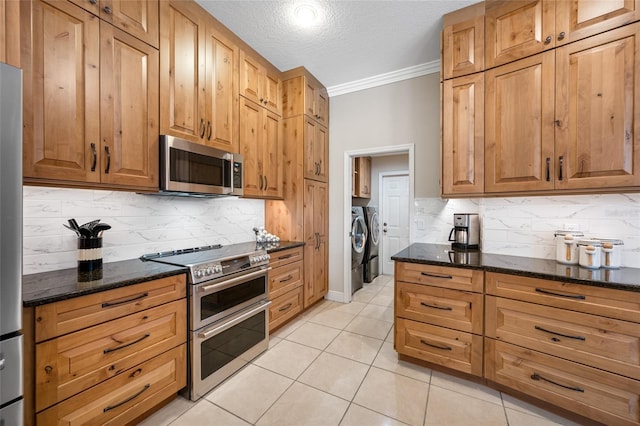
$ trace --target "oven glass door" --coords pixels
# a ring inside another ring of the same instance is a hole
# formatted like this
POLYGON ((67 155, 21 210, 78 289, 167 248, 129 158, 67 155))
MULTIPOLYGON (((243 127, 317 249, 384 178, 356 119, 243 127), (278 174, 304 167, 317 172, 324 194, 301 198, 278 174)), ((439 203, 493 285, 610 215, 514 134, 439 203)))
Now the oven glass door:
POLYGON ((227 277, 208 283, 204 283, 194 286, 194 293, 192 300, 191 330, 199 329, 259 301, 268 297, 268 289, 267 268, 248 273, 243 273, 236 276, 227 277))
POLYGON ((192 332, 191 363, 192 367, 191 378, 191 399, 196 400, 205 394, 268 348, 268 329, 269 315, 268 308, 271 302, 263 301, 216 323, 208 328, 192 332))

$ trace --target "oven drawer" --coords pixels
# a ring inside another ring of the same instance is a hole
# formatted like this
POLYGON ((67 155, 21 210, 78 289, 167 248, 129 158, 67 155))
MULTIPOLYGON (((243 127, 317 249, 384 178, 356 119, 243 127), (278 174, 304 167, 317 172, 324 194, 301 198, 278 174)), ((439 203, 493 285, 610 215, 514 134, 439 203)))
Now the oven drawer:
POLYGON ((396 315, 401 317, 467 332, 482 334, 483 330, 483 295, 476 293, 441 288, 403 282, 396 282, 396 315))
POLYGON ((186 300, 182 299, 70 334, 36 345, 36 411, 40 411, 124 371, 129 368, 165 351, 186 342, 186 300))
POLYGON ((268 275, 269 283, 269 298, 272 300, 284 294, 293 289, 303 285, 303 263, 299 261, 297 262, 288 264, 271 270, 268 275))
POLYGON ((270 254, 269 266, 274 269, 289 263, 301 261, 303 260, 303 247, 297 247, 289 249, 276 252, 270 254))
POLYGON ((64 401, 42 412, 37 415, 37 423, 43 425, 66 424, 71 425, 88 424, 123 425, 135 419, 162 401, 176 393, 186 385, 186 344, 183 344, 148 361, 134 367, 90 389, 64 401))
POLYGON ((396 317, 395 334, 395 348, 398 353, 460 371, 478 376, 482 376, 483 337, 476 335, 404 319, 396 317))
POLYGON ((639 411, 640 393, 640 382, 635 380, 540 353, 491 339, 485 339, 487 350, 485 373, 487 379, 534 397, 606 424, 625 425, 637 425, 640 421, 639 411))
POLYGON ((455 268, 439 266, 411 263, 395 262, 395 271, 396 281, 401 281, 459 290, 477 292, 482 293, 484 289, 483 282, 483 271, 463 268, 455 268))
POLYGON ((303 308, 303 287, 300 286, 272 300, 272 304, 270 307, 270 317, 269 328, 270 332, 301 312, 303 308))
POLYGON ((175 300, 186 297, 186 275, 182 274, 106 291, 35 307, 35 327, 36 343, 121 317, 175 300))

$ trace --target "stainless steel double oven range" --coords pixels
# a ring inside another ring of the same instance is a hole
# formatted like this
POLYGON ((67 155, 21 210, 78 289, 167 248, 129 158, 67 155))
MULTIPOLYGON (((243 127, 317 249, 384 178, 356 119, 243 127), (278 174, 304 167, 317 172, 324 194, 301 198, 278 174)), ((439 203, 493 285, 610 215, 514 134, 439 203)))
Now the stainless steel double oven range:
POLYGON ((225 246, 217 245, 143 255, 140 259, 187 267, 189 271, 188 309, 189 315, 188 325, 189 351, 188 384, 189 398, 194 402, 268 348, 269 334, 268 268, 269 256, 265 250, 257 248, 255 243, 242 243, 225 246))

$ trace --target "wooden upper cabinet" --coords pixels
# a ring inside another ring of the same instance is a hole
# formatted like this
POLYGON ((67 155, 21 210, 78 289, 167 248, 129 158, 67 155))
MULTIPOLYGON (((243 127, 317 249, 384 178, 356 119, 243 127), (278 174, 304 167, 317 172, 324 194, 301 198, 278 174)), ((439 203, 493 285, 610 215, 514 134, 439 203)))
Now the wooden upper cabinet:
POLYGON ((542 52, 555 46, 555 4, 553 0, 487 0, 485 24, 486 28, 485 49, 485 64, 487 69, 492 67, 510 62, 524 57, 542 52))
POLYGON ((280 116, 282 115, 282 82, 279 73, 274 69, 266 65, 261 61, 249 55, 244 50, 240 50, 240 94, 246 98, 256 103, 280 116))
POLYGON ((159 48, 159 4, 157 0, 69 0, 120 29, 147 43, 156 48, 159 48))
POLYGON ((554 163, 554 51, 549 51, 486 71, 485 76, 486 93, 485 98, 485 192, 514 192, 553 189, 554 163))
POLYGON ((302 67, 286 72, 285 76, 292 76, 284 81, 283 110, 283 117, 289 117, 304 114, 321 124, 327 127, 329 120, 329 98, 326 88, 303 68, 302 67))
POLYGON ((355 166, 354 170, 355 178, 355 197, 364 198, 371 198, 371 157, 357 157, 355 160, 355 166))
POLYGON ((484 79, 484 73, 477 73, 471 75, 445 80, 443 84, 442 139, 442 195, 480 194, 484 193, 484 79))
POLYGON ((640 23, 636 23, 558 48, 556 55, 556 159, 559 163, 556 175, 556 189, 627 187, 640 186, 640 23))
POLYGON ((485 17, 484 19, 485 4, 481 2, 448 14, 443 17, 442 49, 442 60, 443 78, 448 79, 484 70, 485 17))
POLYGON ((158 50, 103 21, 100 28, 101 47, 100 51, 101 69, 101 81, 100 94, 101 98, 100 117, 102 164, 101 163, 102 182, 129 186, 157 188, 158 184, 159 96, 159 55, 158 50))
POLYGON ((0 0, 0 62, 6 63, 20 68, 20 12, 21 2, 13 0, 0 0))
POLYGON ((304 139, 304 178, 311 179, 324 182, 328 182, 328 132, 326 128, 310 118, 305 118, 304 139))
POLYGON ((29 4, 23 3, 21 14, 21 25, 23 29, 31 28, 31 37, 23 37, 26 44, 21 60, 24 74, 24 133, 23 173, 25 177, 90 183, 100 181, 100 98, 99 94, 100 76, 100 25, 97 17, 68 2, 48 2, 36 0, 29 4))

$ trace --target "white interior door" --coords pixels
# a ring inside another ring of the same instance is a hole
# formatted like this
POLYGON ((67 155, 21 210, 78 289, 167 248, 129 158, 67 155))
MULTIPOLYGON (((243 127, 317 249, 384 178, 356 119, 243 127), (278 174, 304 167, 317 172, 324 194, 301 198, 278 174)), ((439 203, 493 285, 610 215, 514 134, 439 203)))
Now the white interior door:
POLYGON ((381 201, 382 243, 381 247, 382 263, 382 273, 386 275, 393 275, 394 271, 394 263, 391 259, 391 256, 397 253, 409 245, 410 226, 409 201, 410 186, 408 173, 402 175, 382 176, 382 188, 381 201))

